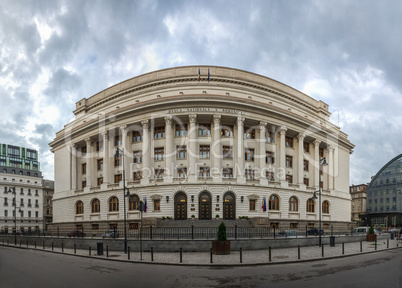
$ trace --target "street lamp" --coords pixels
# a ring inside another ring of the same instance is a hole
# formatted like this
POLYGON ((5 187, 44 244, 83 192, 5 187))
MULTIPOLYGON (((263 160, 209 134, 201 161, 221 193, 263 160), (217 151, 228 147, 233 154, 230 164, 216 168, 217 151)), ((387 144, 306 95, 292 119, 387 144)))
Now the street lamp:
POLYGON ((126 192, 125 173, 124 148, 120 149, 117 146, 116 148, 116 152, 115 157, 118 158, 119 158, 120 155, 119 152, 123 153, 121 154, 123 159, 122 166, 123 164, 123 191, 124 209, 124 252, 127 253, 127 238, 126 219, 126 197, 128 197, 130 196, 128 188, 127 190, 127 194, 126 192))
MULTIPOLYGON (((15 245, 17 245, 17 232, 16 215, 17 203, 15 187, 14 186, 12 191, 10 186, 8 193, 13 193, 14 195, 14 213, 14 231, 15 245)), ((19 206, 18 208, 18 212, 21 212, 21 210, 19 206)))
POLYGON ((314 192, 313 199, 315 200, 317 199, 316 192, 319 192, 319 229, 318 233, 319 235, 319 245, 321 248, 322 243, 321 234, 321 209, 322 211, 321 202, 321 176, 322 168, 323 166, 327 166, 328 164, 326 161, 325 157, 324 157, 319 160, 319 190, 314 192))

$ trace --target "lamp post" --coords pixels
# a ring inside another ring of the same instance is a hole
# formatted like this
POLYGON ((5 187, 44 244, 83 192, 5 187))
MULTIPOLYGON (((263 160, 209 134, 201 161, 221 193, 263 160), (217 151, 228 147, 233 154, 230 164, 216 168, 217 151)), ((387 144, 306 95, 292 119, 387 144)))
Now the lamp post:
POLYGON ((320 248, 322 244, 321 225, 321 213, 322 209, 321 204, 321 176, 322 168, 323 166, 327 166, 328 164, 326 161, 325 157, 324 157, 319 160, 319 190, 314 192, 313 199, 317 199, 316 192, 319 192, 319 232, 318 230, 319 238, 319 246, 320 248))
POLYGON ((118 158, 119 158, 120 155, 119 152, 123 153, 121 154, 123 159, 122 163, 123 167, 123 188, 124 216, 124 252, 127 253, 127 239, 126 220, 126 197, 128 197, 130 196, 128 188, 126 194, 125 172, 124 148, 120 149, 117 146, 116 148, 116 152, 115 157, 118 158))
MULTIPOLYGON (((15 187, 14 186, 12 191, 10 186, 8 193, 13 193, 14 195, 14 213, 14 235, 15 245, 17 245, 17 232, 16 215, 17 203, 15 187)), ((22 212, 21 211, 20 207, 17 208, 19 208, 18 212, 22 212)))

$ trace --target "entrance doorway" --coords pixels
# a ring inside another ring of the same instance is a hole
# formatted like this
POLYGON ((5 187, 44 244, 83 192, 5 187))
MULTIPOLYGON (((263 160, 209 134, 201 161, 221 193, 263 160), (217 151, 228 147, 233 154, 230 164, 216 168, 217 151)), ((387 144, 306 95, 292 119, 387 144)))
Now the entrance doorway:
POLYGON ((204 192, 200 194, 199 199, 199 219, 202 220, 208 220, 212 219, 211 202, 211 196, 208 192, 204 192))
POLYGON ((235 197, 233 193, 229 192, 224 195, 223 206, 223 219, 228 220, 234 220, 236 219, 235 210, 235 197))
POLYGON ((181 192, 180 192, 176 194, 175 199, 175 220, 186 220, 187 218, 187 203, 186 198, 187 200, 185 193, 181 192))

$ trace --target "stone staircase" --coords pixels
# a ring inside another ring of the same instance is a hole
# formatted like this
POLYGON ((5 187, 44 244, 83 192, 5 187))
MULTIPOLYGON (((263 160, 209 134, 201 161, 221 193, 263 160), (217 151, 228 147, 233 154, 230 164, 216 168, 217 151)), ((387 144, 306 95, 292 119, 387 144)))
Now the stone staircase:
POLYGON ((191 227, 192 225, 195 227, 218 227, 223 221, 227 227, 233 227, 236 225, 239 227, 254 227, 251 221, 247 219, 231 220, 214 219, 208 220, 189 219, 185 220, 162 219, 158 219, 157 222, 157 227, 191 227))

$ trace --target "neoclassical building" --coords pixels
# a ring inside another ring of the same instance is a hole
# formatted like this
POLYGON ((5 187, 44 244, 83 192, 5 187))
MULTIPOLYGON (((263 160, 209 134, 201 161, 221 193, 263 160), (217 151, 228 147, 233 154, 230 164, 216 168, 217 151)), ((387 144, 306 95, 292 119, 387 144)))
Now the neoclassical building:
POLYGON ((123 177, 130 194, 127 198, 127 227, 135 229, 140 218, 138 202, 145 201, 147 209, 143 217, 151 222, 157 218, 168 217, 178 220, 191 218, 198 219, 236 219, 246 215, 257 224, 296 228, 303 225, 317 226, 320 204, 312 196, 321 184, 322 190, 322 219, 324 228, 336 223, 345 224, 350 223, 351 207, 349 188, 349 156, 354 146, 340 128, 330 122, 328 105, 273 79, 245 71, 223 67, 190 66, 166 69, 141 75, 115 85, 89 98, 84 98, 76 103, 75 119, 64 127, 50 144, 55 157, 55 184, 53 220, 57 225, 97 230, 112 227, 123 227, 124 211, 123 177), (318 160, 325 157, 329 165, 323 167, 320 178, 318 160), (124 158, 116 154, 116 148, 124 152, 124 158))

